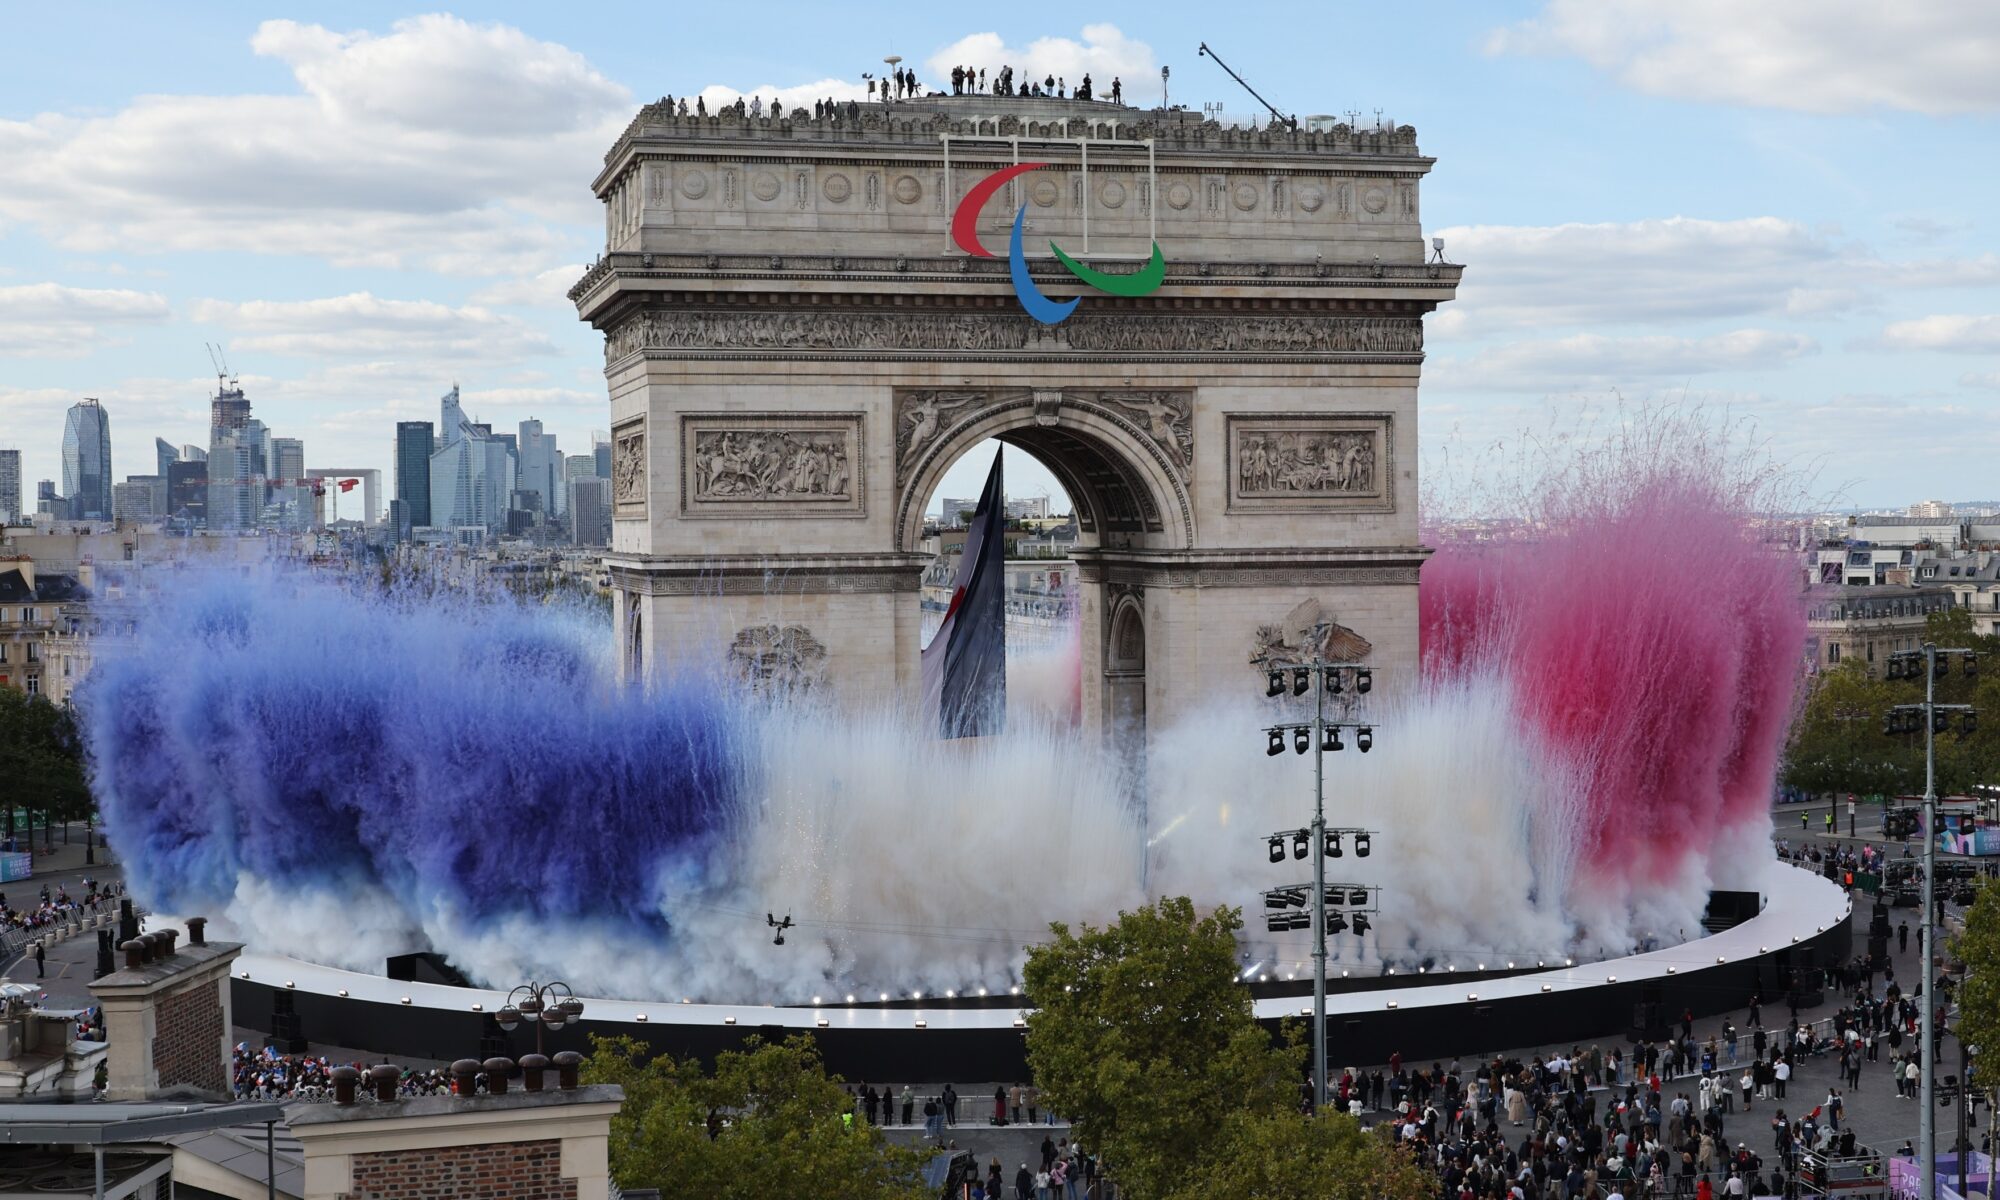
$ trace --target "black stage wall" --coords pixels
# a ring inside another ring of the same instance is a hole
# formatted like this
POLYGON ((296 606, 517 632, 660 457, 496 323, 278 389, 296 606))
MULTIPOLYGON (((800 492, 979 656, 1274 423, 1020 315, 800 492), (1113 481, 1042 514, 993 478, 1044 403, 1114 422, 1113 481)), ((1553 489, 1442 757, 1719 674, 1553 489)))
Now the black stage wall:
MULTIPOLYGON (((1385 1063, 1393 1051, 1413 1062, 1536 1046, 1567 1049, 1572 1044, 1617 1036, 1658 1036, 1688 1008, 1698 1017, 1746 1008, 1753 994, 1764 997, 1768 1021, 1782 1017, 1789 971, 1845 961, 1852 943, 1851 925, 1843 921, 1813 938, 1757 958, 1681 971, 1676 976, 1499 1000, 1393 1010, 1331 1015, 1330 1066, 1385 1063)), ((517 1058, 536 1049, 531 1029, 502 1034, 487 1014, 377 1003, 282 988, 238 978, 231 981, 236 1023, 261 1033, 272 1033, 275 994, 284 992, 297 1019, 296 1035, 317 1043, 362 1049, 386 1059, 450 1060, 503 1053, 517 1058)), ((1025 1079, 1023 1030, 1004 1028, 973 1030, 920 1029, 866 1030, 831 1028, 813 1030, 829 1069, 846 1078, 930 1083, 1025 1079)), ((718 1051, 738 1047, 751 1036, 783 1037, 779 1026, 586 1021, 545 1037, 544 1051, 589 1050, 588 1034, 627 1035, 660 1050, 711 1061, 718 1051)), ((1469 975, 1444 986, 1478 988, 1469 975)), ((1437 976, 1424 976, 1424 985, 1439 986, 1437 976)))

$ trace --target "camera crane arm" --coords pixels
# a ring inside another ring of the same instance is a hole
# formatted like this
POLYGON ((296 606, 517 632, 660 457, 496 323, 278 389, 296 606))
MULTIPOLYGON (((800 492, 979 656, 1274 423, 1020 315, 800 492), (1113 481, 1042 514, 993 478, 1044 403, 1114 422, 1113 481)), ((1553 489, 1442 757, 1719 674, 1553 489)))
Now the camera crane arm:
POLYGON ((1198 48, 1198 56, 1206 56, 1212 59, 1229 75, 1271 113, 1273 119, 1293 131, 1297 131, 1298 123, 1295 117, 1289 117, 1280 112, 1263 97, 1245 80, 1225 63, 1206 43, 1202 41, 1198 48))

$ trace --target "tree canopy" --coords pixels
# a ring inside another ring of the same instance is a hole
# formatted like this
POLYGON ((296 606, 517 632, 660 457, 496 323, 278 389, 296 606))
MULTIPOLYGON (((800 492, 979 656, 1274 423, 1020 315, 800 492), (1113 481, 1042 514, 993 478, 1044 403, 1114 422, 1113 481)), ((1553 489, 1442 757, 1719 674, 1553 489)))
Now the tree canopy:
MULTIPOLYGON (((1783 770, 1783 782, 1810 792, 1920 794, 1924 784, 1924 737, 1920 734, 1885 734, 1884 719, 1891 706, 1922 703, 1925 684, 1921 678, 1896 680, 1869 676, 1871 664, 1879 677, 1885 664, 1848 661, 1818 677, 1793 728, 1783 770)), ((1971 704, 1980 714, 1981 722, 1973 734, 1962 733, 1957 719, 1936 740, 1937 784, 1940 794, 1964 792, 1979 784, 2000 784, 2000 639, 1973 634, 1971 614, 1961 608, 1929 614, 1925 638, 1941 647, 1975 650, 1982 660, 1980 673, 1967 678, 1961 661, 1954 660, 1936 684, 1936 701, 1941 704, 1971 704)))
POLYGON ((1027 996, 1036 1009, 1027 1018, 1028 1062, 1047 1106, 1069 1117, 1077 1142, 1103 1155, 1108 1167, 1133 1195, 1193 1200, 1222 1195, 1288 1200, 1330 1196, 1416 1200, 1430 1192, 1422 1173, 1402 1154, 1340 1112, 1308 1117, 1298 1111, 1305 1053, 1295 1028, 1278 1044, 1255 1019, 1251 994, 1238 982, 1236 933, 1241 911, 1225 907, 1203 917, 1185 896, 1126 912, 1104 929, 1052 924, 1053 942, 1030 949, 1025 971, 1027 996))
POLYGON ((0 686, 0 808, 21 808, 48 812, 58 820, 81 819, 92 810, 91 796, 85 779, 83 748, 73 709, 0 686))
POLYGON ((1992 1089, 2000 1078, 2000 1068, 1989 1064, 2000 1063, 2000 881, 1987 881, 1979 889, 1975 903, 1966 911, 1963 930, 1951 943, 1952 956, 1966 965, 1958 996, 1959 1008, 1956 1031, 1961 1044, 1979 1047, 1977 1074, 1984 1088, 1992 1089))
POLYGON ((593 1051, 583 1066, 584 1082, 622 1084, 627 1099, 612 1124, 610 1150, 612 1176, 621 1188, 658 1187, 664 1194, 701 1196, 710 1200, 759 1200, 774 1196, 799 1196, 822 1200, 915 1200, 925 1194, 920 1175, 927 1153, 890 1145, 873 1125, 843 1120, 854 1104, 838 1079, 827 1075, 811 1038, 802 1034, 779 1044, 751 1038, 743 1050, 721 1052, 711 1073, 696 1060, 653 1055, 632 1037, 593 1038, 593 1051))

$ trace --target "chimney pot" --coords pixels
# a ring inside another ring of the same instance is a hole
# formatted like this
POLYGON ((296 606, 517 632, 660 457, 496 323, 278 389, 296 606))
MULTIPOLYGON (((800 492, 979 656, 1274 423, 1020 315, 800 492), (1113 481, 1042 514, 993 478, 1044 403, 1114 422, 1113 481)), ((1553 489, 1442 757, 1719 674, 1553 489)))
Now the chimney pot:
POLYGON ((201 946, 206 945, 205 936, 206 917, 190 917, 186 922, 189 942, 190 946, 201 946))
POLYGON ((526 1092, 541 1092, 544 1088, 544 1074, 551 1064, 550 1059, 543 1055, 530 1053, 519 1060, 519 1066, 523 1074, 523 1087, 526 1092))
POLYGON ((563 1051, 553 1057, 558 1071, 558 1088, 566 1091, 575 1090, 578 1085, 578 1071, 583 1056, 575 1051, 563 1051))
POLYGON ((515 1067, 514 1062, 508 1058, 498 1056, 485 1060, 483 1068, 487 1081, 489 1094, 501 1095, 506 1093, 508 1080, 515 1067))
POLYGON ((476 1094, 476 1078, 482 1068, 479 1060, 465 1058, 453 1062, 449 1069, 452 1080, 452 1094, 462 1096, 471 1096, 476 1094))
POLYGON ((360 1078, 361 1072, 350 1066, 335 1067, 331 1074, 334 1087, 334 1104, 341 1106, 350 1106, 355 1103, 357 1082, 360 1078))
POLYGON ((401 1074, 400 1070, 394 1066, 386 1063, 370 1069, 369 1075, 378 1101, 385 1103, 395 1102, 397 1098, 397 1089, 401 1074))
POLYGON ((134 939, 123 942, 119 948, 125 954, 125 968, 131 970, 139 970, 145 963, 145 946, 141 940, 134 939))
POLYGON ((176 954, 179 935, 179 931, 174 929, 161 930, 162 949, 161 957, 170 957, 176 954))
POLYGON ((157 931, 144 934, 139 938, 144 948, 144 961, 149 964, 157 961, 160 956, 159 933, 157 931))

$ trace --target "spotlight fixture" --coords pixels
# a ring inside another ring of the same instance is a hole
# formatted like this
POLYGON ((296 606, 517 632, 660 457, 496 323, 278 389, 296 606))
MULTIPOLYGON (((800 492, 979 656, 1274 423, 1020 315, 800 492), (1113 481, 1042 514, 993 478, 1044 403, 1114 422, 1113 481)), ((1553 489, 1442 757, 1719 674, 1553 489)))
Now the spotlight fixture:
POLYGON ((1293 674, 1292 689, 1294 696, 1302 696, 1309 688, 1311 681, 1311 671, 1307 668, 1294 668, 1293 674))
POLYGON ((1325 672, 1326 685, 1331 695, 1340 695, 1346 690, 1346 674, 1343 669, 1335 667, 1328 667, 1325 672))
POLYGON ((1284 862, 1285 856, 1284 841, 1282 837, 1274 835, 1268 841, 1269 860, 1272 864, 1284 862))
POLYGON ((1328 857, 1339 858, 1344 855, 1340 832, 1330 831, 1326 834, 1325 843, 1325 853, 1328 857))
POLYGON ((1323 752, 1338 752, 1343 749, 1339 734, 1339 729, 1337 725, 1328 724, 1323 727, 1320 749, 1323 752))
POLYGON ((781 920, 767 912, 767 926, 775 930, 774 939, 774 945, 781 946, 785 944, 784 932, 793 927, 794 923, 792 918, 789 914, 781 920))
POLYGON ((1372 748, 1373 736, 1372 727, 1362 726, 1356 729, 1355 740, 1357 749, 1365 754, 1372 748))
POLYGON ((1966 652, 1962 657, 1964 674, 1969 678, 1977 677, 1978 655, 1973 652, 1966 652))
POLYGON ((1371 851, 1371 834, 1367 832, 1360 832, 1355 834, 1355 852, 1357 857, 1367 858, 1371 851))
POLYGON ((1936 733, 1947 732, 1949 725, 1949 713, 1934 710, 1932 714, 1932 730, 1936 733))
POLYGON ((1358 908, 1366 906, 1369 898, 1367 889, 1362 887, 1354 887, 1349 894, 1349 906, 1358 908))
POLYGON ((1960 733, 1969 735, 1976 732, 1977 724, 1976 713, 1969 709, 1962 713, 1961 718, 1960 733))
POLYGON ((1292 841, 1293 857, 1301 860, 1306 857, 1310 843, 1310 837, 1307 830, 1299 830, 1293 833, 1292 841))
POLYGON ((1264 895, 1266 910, 1284 910, 1290 906, 1283 892, 1269 892, 1264 895))
POLYGON ((1274 727, 1268 730, 1269 743, 1267 749, 1267 756, 1276 756, 1282 753, 1284 748, 1283 733, 1282 729, 1274 727))
POLYGON ((1276 697, 1282 695, 1286 687, 1284 672, 1277 670, 1268 671, 1267 697, 1276 697))
POLYGON ((1347 931, 1348 923, 1346 919, 1342 914, 1336 912, 1327 914, 1327 932, 1329 936, 1339 935, 1347 931))
POLYGON ((1368 694, 1372 689, 1372 671, 1366 667, 1355 670, 1355 687, 1358 694, 1368 694))
POLYGON ((1295 728, 1293 743, 1295 753, 1302 755, 1307 752, 1311 745, 1310 726, 1300 725, 1295 728))

